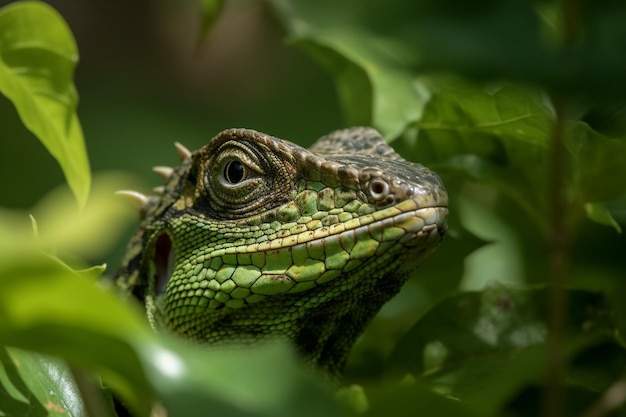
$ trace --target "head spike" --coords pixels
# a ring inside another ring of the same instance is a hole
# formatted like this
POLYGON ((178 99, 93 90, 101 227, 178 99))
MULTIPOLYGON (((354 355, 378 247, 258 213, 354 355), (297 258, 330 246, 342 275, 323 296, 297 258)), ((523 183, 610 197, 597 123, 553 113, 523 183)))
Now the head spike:
POLYGON ((165 186, 158 186, 153 188, 153 192, 156 194, 161 195, 163 194, 165 190, 165 186))
POLYGON ((129 190, 122 190, 115 192, 115 194, 122 196, 130 201, 138 210, 142 210, 148 202, 148 197, 141 193, 135 191, 129 190))
POLYGON ((175 144, 176 150, 181 161, 183 161, 191 156, 192 153, 185 146, 178 142, 175 142, 175 144))
POLYGON ((169 180, 169 179, 172 174, 174 170, 173 168, 165 166, 154 166, 152 170, 161 177, 165 181, 169 180))

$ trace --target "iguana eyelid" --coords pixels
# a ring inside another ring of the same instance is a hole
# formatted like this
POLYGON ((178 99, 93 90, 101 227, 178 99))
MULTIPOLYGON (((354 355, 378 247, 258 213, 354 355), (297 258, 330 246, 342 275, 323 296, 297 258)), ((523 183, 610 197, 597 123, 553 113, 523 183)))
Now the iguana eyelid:
POLYGON ((223 172, 225 165, 234 160, 238 160, 250 170, 262 175, 265 173, 259 156, 248 144, 230 141, 223 144, 217 149, 215 158, 214 159, 214 166, 217 166, 220 172, 223 172))

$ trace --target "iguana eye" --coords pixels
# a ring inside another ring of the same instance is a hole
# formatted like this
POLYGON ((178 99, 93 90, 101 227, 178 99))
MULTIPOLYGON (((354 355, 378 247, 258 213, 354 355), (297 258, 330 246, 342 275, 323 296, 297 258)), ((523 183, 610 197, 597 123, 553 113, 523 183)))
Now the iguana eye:
POLYGON ((246 179, 248 174, 247 170, 245 166, 241 161, 237 160, 231 160, 226 164, 224 168, 223 175, 226 181, 231 184, 237 184, 246 179))

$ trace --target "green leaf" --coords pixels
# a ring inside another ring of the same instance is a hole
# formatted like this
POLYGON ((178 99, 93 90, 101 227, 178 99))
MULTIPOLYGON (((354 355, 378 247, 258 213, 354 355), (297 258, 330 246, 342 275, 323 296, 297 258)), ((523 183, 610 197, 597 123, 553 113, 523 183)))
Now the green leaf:
POLYGON ((405 136, 404 140, 396 142, 397 148, 404 155, 417 154, 421 162, 443 174, 461 173, 463 177, 493 186, 511 198, 522 207, 536 220, 537 224, 545 227, 548 209, 546 180, 549 166, 549 147, 552 128, 552 112, 542 93, 532 89, 504 83, 484 87, 446 78, 431 82, 433 94, 425 107, 422 118, 413 124, 418 133, 416 137, 405 136))
POLYGON ((206 38, 218 17, 219 16, 223 6, 223 0, 202 0, 201 3, 202 10, 201 39, 202 40, 206 38))
POLYGON ((143 320, 109 294, 97 287, 94 282, 78 276, 61 263, 45 255, 26 251, 22 250, 0 264, 0 343, 64 358, 75 365, 89 368, 99 373, 110 383, 139 411, 144 406, 136 398, 153 398, 139 362, 133 351, 133 343, 149 339, 151 335, 143 320))
MULTIPOLYGON (((332 48, 370 75, 386 62, 392 64, 392 68, 412 79, 418 74, 444 71, 482 79, 507 79, 533 83, 548 90, 570 96, 578 93, 588 97, 622 99, 626 90, 623 75, 626 59, 620 47, 626 42, 626 28, 623 24, 626 14, 626 3, 613 0, 598 2, 587 0, 580 1, 579 10, 569 10, 556 2, 537 2, 514 0, 477 0, 470 3, 463 0, 408 0, 360 2, 356 0, 326 0, 311 2, 304 0, 269 0, 277 9, 290 33, 332 48), (363 56, 362 51, 374 52, 363 56)), ((404 83, 408 93, 412 87, 404 83)))
POLYGON ((363 415, 367 417, 401 417, 424 416, 451 417, 477 417, 480 415, 469 404, 438 394, 418 385, 417 384, 405 384, 398 386, 389 385, 384 389, 372 396, 372 404, 370 410, 363 415))
MULTIPOLYGON (((93 189, 83 211, 78 209, 70 191, 64 186, 59 187, 41 198, 39 202, 28 212, 0 208, 0 252, 7 254, 20 252, 20 248, 27 252, 37 248, 58 254, 69 261, 75 261, 77 257, 92 259, 102 259, 118 243, 120 238, 137 218, 137 212, 125 201, 113 194, 120 188, 120 184, 138 184, 136 180, 129 176, 112 173, 102 173, 94 177, 93 189)), ((96 279, 104 266, 89 268, 84 274, 96 279)), ((84 262, 76 261, 79 267, 84 267, 84 262)))
POLYGON ((616 232, 621 233, 622 231, 621 227, 617 221, 613 217, 608 209, 603 204, 597 203, 589 203, 585 204, 585 208, 588 218, 597 223, 609 226, 614 228, 616 232))
POLYGON ((578 122, 571 125, 569 135, 570 147, 576 161, 576 177, 582 198, 585 202, 592 202, 613 200, 626 194, 626 163, 626 139, 608 137, 596 131, 584 122, 578 122))
POLYGON ((379 129, 387 138, 392 139, 400 135, 408 124, 418 119, 429 96, 428 88, 413 72, 409 70, 396 50, 394 42, 388 38, 381 36, 369 25, 367 13, 372 11, 369 4, 353 0, 343 1, 269 0, 286 26, 291 41, 305 50, 335 77, 347 124, 352 125, 372 125, 379 129))
POLYGON ((140 352, 146 371, 155 390, 172 415, 195 416, 205 416, 208 409, 216 415, 235 416, 280 416, 289 417, 294 415, 339 417, 341 412, 332 395, 330 387, 314 380, 303 371, 290 348, 283 344, 276 344, 230 350, 224 349, 209 349, 172 340, 161 339, 158 343, 145 346, 140 352))
POLYGON ((15 349, 8 349, 0 348, 0 414, 8 416, 43 415, 54 417, 66 416, 73 417, 82 417, 87 415, 84 405, 79 396, 78 390, 70 372, 66 366, 60 362, 40 355, 15 349))
POLYGON ((0 92, 13 102, 23 123, 43 144, 60 165, 70 186, 82 208, 86 201, 90 186, 90 170, 81 128, 76 112, 78 97, 72 80, 75 65, 78 61, 78 51, 73 37, 67 25, 62 18, 52 7, 43 2, 26 1, 13 3, 0 9, 0 92))
POLYGON ((548 50, 541 38, 541 22, 534 10, 532 2, 513 0, 479 0, 468 3, 461 0, 425 0, 418 2, 403 0, 389 5, 378 17, 384 23, 376 26, 380 33, 392 38, 402 45, 407 64, 415 70, 450 70, 483 78, 490 77, 534 78, 548 70, 548 50))

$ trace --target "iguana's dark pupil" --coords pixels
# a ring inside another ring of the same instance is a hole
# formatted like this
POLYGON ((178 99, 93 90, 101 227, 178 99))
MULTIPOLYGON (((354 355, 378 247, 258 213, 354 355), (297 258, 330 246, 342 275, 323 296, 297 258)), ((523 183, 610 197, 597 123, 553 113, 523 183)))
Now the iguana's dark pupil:
POLYGON ((236 184, 240 182, 244 179, 245 173, 245 167, 239 160, 234 160, 227 163, 224 170, 224 176, 227 181, 232 184, 236 184))

